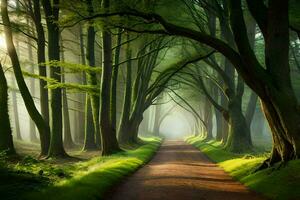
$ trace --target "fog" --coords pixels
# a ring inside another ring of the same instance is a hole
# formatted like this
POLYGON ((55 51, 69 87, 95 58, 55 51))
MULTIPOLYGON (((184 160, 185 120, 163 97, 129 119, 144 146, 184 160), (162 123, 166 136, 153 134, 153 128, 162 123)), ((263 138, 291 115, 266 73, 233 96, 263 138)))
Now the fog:
POLYGON ((165 137, 165 139, 172 140, 178 140, 183 139, 188 136, 191 135, 192 131, 193 131, 190 123, 188 113, 185 112, 187 111, 174 111, 164 119, 160 126, 159 131, 161 134, 161 135, 165 137))

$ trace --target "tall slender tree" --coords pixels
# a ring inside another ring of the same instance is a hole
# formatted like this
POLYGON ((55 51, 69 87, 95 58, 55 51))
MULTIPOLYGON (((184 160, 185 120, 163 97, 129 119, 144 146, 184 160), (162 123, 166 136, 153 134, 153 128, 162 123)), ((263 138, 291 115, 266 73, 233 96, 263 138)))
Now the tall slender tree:
MULTIPOLYGON (((51 93, 51 137, 49 150, 48 157, 62 157, 67 156, 63 146, 62 121, 62 92, 61 88, 51 89, 50 95, 51 93)), ((54 0, 52 1, 48 0, 42 0, 42 3, 46 19, 48 38, 48 55, 49 61, 60 61, 60 50, 59 39, 60 33, 58 24, 59 14, 60 8, 59 10, 59 6, 60 0, 54 0)), ((56 66, 52 66, 50 69, 50 77, 54 79, 59 83, 61 82, 61 71, 60 67, 56 66)))
POLYGON ((12 28, 8 15, 7 5, 7 0, 2 0, 1 3, 1 12, 2 20, 4 24, 4 30, 6 42, 7 49, 13 68, 16 80, 21 94, 28 112, 30 116, 35 123, 39 131, 41 143, 41 156, 42 156, 46 155, 48 151, 47 146, 48 148, 47 140, 45 140, 45 136, 50 132, 49 127, 40 114, 36 108, 32 97, 25 83, 20 64, 19 60, 13 41, 12 28))
POLYGON ((0 64, 0 111, 1 109, 0 116, 0 124, 1 128, 0 137, 0 151, 7 151, 8 154, 15 154, 15 151, 13 143, 12 132, 10 124, 9 116, 8 111, 8 87, 6 79, 2 65, 0 64))
MULTIPOLYGON (((112 38, 107 26, 106 27, 107 23, 104 23, 102 34, 103 42, 103 64, 101 82, 100 106, 100 122, 102 141, 101 139, 102 149, 102 155, 109 155, 116 152, 120 151, 116 136, 116 131, 112 125, 111 116, 111 111, 110 107, 111 103, 111 91, 112 69, 112 38)), ((109 12, 110 4, 110 0, 103 0, 103 8, 105 12, 109 12)))

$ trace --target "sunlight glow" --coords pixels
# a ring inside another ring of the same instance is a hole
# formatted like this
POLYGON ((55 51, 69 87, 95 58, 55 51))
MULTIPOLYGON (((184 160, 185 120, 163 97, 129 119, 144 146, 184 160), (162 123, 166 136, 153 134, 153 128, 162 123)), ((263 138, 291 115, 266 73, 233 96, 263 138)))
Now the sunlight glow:
POLYGON ((3 34, 0 34, 0 48, 2 49, 6 48, 6 42, 3 34))

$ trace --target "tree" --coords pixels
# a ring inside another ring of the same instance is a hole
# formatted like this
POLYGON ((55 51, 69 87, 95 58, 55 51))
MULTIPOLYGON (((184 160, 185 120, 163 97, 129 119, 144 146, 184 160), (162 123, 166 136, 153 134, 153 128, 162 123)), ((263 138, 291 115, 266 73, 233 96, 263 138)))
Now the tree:
MULTIPOLYGON (((40 8, 40 0, 33 0, 33 13, 31 14, 33 21, 34 22, 37 35, 37 58, 39 69, 39 75, 45 77, 47 77, 47 70, 44 64, 46 61, 45 54, 45 50, 46 42, 45 37, 44 28, 42 24, 42 20, 40 8)), ((40 99, 41 113, 46 123, 49 124, 49 106, 48 89, 46 88, 47 84, 46 80, 40 79, 39 81, 40 95, 40 99)), ((50 132, 46 137, 50 144, 50 132)))
MULTIPOLYGON (((94 21, 89 21, 88 24, 87 39, 86 54, 86 58, 88 62, 88 65, 92 67, 96 67, 95 64, 95 38, 96 34, 95 29, 93 22, 94 21)), ((101 141, 100 135, 99 116, 99 106, 100 100, 98 95, 92 94, 91 93, 90 97, 92 109, 95 134, 94 132, 95 137, 95 141, 97 146, 100 147, 101 141)), ((86 76, 87 78, 87 84, 96 86, 98 83, 97 77, 95 72, 88 72, 86 76)), ((92 16, 94 14, 92 0, 89 0, 85 3, 87 3, 87 8, 88 14, 92 16)))
MULTIPOLYGON (((268 1, 267 5, 260 1, 247 0, 247 4, 251 14, 254 18, 262 32, 265 43, 265 56, 266 70, 258 61, 249 43, 242 7, 241 0, 229 0, 228 5, 230 13, 230 26, 233 31, 235 41, 238 51, 229 46, 227 43, 219 39, 215 38, 204 32, 200 32, 186 27, 179 26, 169 22, 160 15, 153 13, 145 13, 137 11, 122 11, 119 13, 113 13, 112 15, 120 14, 134 16, 155 22, 159 22, 163 29, 143 31, 149 33, 158 34, 175 35, 189 38, 201 43, 205 44, 217 50, 229 59, 238 72, 243 78, 249 87, 255 91, 260 98, 262 103, 264 112, 271 128, 274 145, 270 158, 265 163, 264 167, 266 167, 280 161, 284 162, 295 159, 299 156, 300 137, 299 134, 300 112, 298 112, 298 103, 291 83, 289 60, 288 54, 289 50, 289 15, 288 11, 289 1, 272 0, 268 1)), ((100 14, 93 17, 99 17, 108 16, 107 14, 100 14)), ((133 31, 142 32, 142 31, 130 29, 133 31)), ((223 1, 224 5, 228 1, 223 1)))
MULTIPOLYGON (((56 88, 51 90, 50 95, 51 93, 51 137, 49 150, 48 157, 65 157, 66 153, 63 146, 62 121, 62 88, 56 88)), ((49 0, 42 0, 42 4, 43 6, 46 19, 47 28, 48 36, 48 55, 49 61, 60 61, 60 55, 59 34, 60 36, 59 27, 57 23, 59 17, 59 0, 54 0, 53 2, 49 0)), ((60 67, 56 66, 52 66, 50 69, 50 77, 57 81, 59 83, 61 83, 61 71, 60 67)))
MULTIPOLYGON (((102 31, 103 45, 103 64, 101 82, 100 105, 100 125, 101 133, 102 155, 109 155, 120 151, 116 136, 116 131, 115 127, 113 127, 111 119, 111 110, 110 106, 112 97, 111 96, 111 91, 112 69, 112 38, 107 26, 105 26, 102 31)), ((109 0, 103 0, 103 8, 105 12, 109 12, 109 0)))
POLYGON ((6 79, 2 65, 0 64, 0 111, 1 109, 0 116, 0 124, 1 128, 0 139, 0 151, 6 151, 8 155, 9 154, 15 154, 15 150, 14 148, 12 134, 9 117, 8 110, 8 88, 6 79))
POLYGON ((12 27, 8 16, 7 4, 7 0, 2 0, 1 3, 1 13, 2 19, 4 26, 4 30, 6 42, 7 49, 13 68, 16 80, 21 94, 25 104, 27 110, 30 116, 35 123, 39 131, 41 143, 41 156, 45 156, 47 154, 48 150, 48 145, 47 141, 45 137, 49 132, 50 131, 48 126, 36 108, 32 97, 26 85, 21 69, 18 56, 15 47, 13 43, 13 39, 11 27, 12 27))
MULTIPOLYGON (((63 133, 64 139, 63 137, 64 147, 69 148, 71 148, 75 146, 75 145, 72 138, 70 122, 69 107, 68 101, 67 90, 65 87, 62 91, 62 96, 63 114, 63 127, 64 135, 63 133)), ((63 63, 65 61, 64 50, 63 42, 63 38, 61 36, 61 59, 63 63)), ((65 83, 65 71, 63 67, 61 71, 62 72, 61 79, 62 79, 62 83, 65 83)))

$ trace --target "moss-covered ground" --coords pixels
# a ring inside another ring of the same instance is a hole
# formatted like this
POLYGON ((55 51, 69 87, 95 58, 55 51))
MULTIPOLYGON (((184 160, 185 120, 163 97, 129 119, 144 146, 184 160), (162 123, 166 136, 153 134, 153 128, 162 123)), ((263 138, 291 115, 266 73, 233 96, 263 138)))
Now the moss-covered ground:
POLYGON ((38 160, 30 156, 24 156, 20 159, 19 157, 7 159, 4 155, 0 155, 0 189, 1 199, 41 199, 46 200, 50 199, 61 200, 59 199, 68 200, 101 199, 107 190, 128 175, 135 171, 149 160, 160 146, 161 140, 157 138, 144 139, 145 144, 133 150, 126 150, 111 156, 103 157, 97 156, 87 160, 78 159, 60 160, 38 160))

